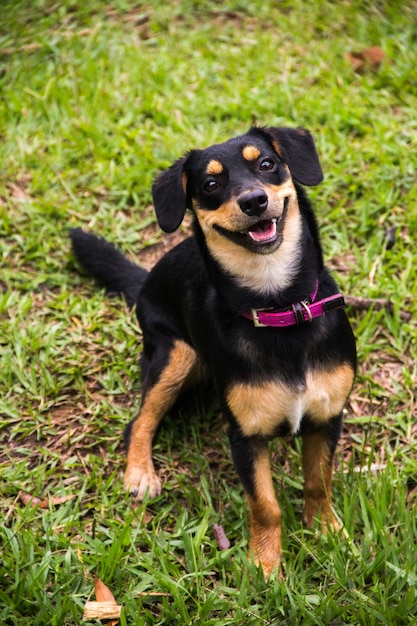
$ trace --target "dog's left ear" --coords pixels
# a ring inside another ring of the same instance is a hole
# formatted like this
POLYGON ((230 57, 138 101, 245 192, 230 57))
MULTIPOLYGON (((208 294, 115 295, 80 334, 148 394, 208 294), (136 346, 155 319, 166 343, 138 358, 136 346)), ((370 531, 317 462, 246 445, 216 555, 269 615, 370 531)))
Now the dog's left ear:
POLYGON ((187 183, 184 171, 184 166, 188 157, 186 156, 176 161, 168 170, 158 176, 152 187, 152 193, 155 210, 158 222, 161 229, 168 233, 175 231, 180 225, 183 219, 187 205, 186 185, 187 183))
POLYGON ((289 167, 291 174, 296 181, 304 185, 311 186, 318 185, 323 179, 323 174, 313 139, 309 131, 301 128, 290 128, 271 127, 262 129, 265 132, 272 138, 275 149, 289 167))

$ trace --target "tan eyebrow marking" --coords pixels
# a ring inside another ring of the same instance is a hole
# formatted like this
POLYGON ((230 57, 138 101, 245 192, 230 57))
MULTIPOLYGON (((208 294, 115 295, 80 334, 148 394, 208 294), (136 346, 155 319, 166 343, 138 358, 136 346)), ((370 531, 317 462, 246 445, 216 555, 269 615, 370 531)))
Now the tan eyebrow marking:
POLYGON ((222 173, 223 171, 223 166, 219 161, 212 159, 208 164, 206 169, 206 173, 210 175, 217 175, 222 173))
POLYGON ((242 154, 245 159, 249 161, 252 161, 256 159, 260 156, 261 152, 258 148, 252 145, 248 145, 243 148, 242 154))
POLYGON ((276 141, 274 141, 272 142, 274 149, 278 155, 282 158, 282 153, 281 149, 279 145, 276 141))

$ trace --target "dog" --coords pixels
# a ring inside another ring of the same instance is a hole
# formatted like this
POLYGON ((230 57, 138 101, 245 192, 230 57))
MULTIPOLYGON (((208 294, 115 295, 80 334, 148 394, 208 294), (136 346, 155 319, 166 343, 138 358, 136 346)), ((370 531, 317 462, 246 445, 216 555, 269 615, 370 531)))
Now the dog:
POLYGON ((342 426, 342 414, 354 381, 356 366, 355 339, 344 309, 344 300, 323 261, 317 221, 303 187, 320 184, 323 175, 312 135, 303 128, 252 127, 247 133, 202 150, 191 150, 155 179, 152 189, 156 217, 162 230, 170 234, 179 227, 188 208, 193 213, 193 234, 164 255, 149 273, 126 259, 118 249, 101 238, 77 228, 70 233, 75 257, 107 290, 124 295, 128 304, 135 307, 143 336, 141 367, 143 381, 142 402, 139 414, 126 428, 127 464, 124 476, 125 487, 138 499, 159 495, 162 486, 152 462, 152 440, 161 421, 185 388, 209 376, 214 384, 223 414, 228 418, 232 459, 248 500, 250 516, 250 554, 268 578, 281 564, 281 514, 273 486, 268 447, 272 437, 289 434, 301 436, 304 479, 302 520, 308 528, 320 514, 323 527, 339 528, 331 504, 331 485, 334 454, 342 426))

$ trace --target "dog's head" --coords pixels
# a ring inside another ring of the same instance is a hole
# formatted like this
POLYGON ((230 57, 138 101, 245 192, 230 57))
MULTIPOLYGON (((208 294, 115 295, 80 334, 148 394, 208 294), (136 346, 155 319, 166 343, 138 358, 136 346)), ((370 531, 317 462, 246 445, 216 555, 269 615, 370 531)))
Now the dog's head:
POLYGON ((293 212, 298 212, 297 196, 293 181, 310 186, 320 183, 323 177, 313 139, 308 131, 301 129, 271 128, 252 128, 249 132, 224 143, 201 150, 192 150, 158 177, 153 186, 153 197, 158 223, 165 232, 174 232, 182 222, 187 207, 194 212, 210 247, 217 246, 216 242, 233 243, 253 253, 268 254, 278 249, 283 240, 284 229, 293 212))

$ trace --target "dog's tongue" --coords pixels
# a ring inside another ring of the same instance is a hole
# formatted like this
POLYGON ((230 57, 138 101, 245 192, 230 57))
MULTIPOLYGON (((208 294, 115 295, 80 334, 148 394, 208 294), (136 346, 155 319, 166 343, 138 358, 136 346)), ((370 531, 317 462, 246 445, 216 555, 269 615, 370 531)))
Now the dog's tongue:
POLYGON ((248 230, 248 234, 251 238, 253 240, 257 242, 264 242, 274 238, 277 231, 276 222, 272 220, 264 220, 256 224, 248 230))

